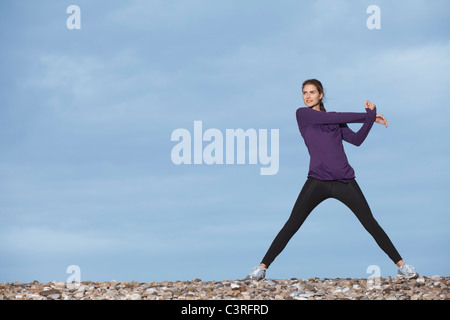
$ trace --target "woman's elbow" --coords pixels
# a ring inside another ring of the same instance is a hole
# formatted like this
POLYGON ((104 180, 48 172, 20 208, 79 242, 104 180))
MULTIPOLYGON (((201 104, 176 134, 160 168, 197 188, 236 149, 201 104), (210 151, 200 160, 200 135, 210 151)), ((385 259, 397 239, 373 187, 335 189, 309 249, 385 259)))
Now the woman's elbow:
POLYGON ((362 141, 358 139, 346 139, 344 140, 351 144, 357 147, 359 147, 362 143, 364 141, 362 141))
POLYGON ((362 145, 362 144, 366 139, 366 137, 362 138, 364 139, 359 139, 355 140, 355 141, 354 145, 358 147, 362 145))

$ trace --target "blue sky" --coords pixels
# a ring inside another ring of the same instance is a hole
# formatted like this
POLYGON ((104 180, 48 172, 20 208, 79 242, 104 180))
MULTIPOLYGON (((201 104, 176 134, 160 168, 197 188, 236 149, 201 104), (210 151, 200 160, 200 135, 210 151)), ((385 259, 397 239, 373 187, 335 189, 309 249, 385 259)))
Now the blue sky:
MULTIPOLYGON (((327 111, 364 112, 364 100, 372 100, 388 122, 388 128, 375 123, 366 141, 359 147, 345 143, 344 148, 373 214, 404 258, 423 275, 449 275, 449 142, 446 133, 449 129, 450 29, 448 1, 196 1, 1 1, 0 10, 1 71, 0 76, 0 281, 66 281, 68 265, 80 266, 82 280, 155 281, 240 279, 258 264, 289 215, 308 173, 309 155, 296 125, 295 110, 302 105, 301 84, 307 78, 319 78, 325 87, 327 111), (171 162, 172 132, 180 127, 192 132, 195 120, 201 120, 204 128, 279 129, 279 172, 275 175, 260 176, 260 164, 208 165, 176 165, 171 162), (68 30, 66 8, 73 3, 81 8, 81 30, 68 30), (381 30, 371 30, 366 27, 368 5, 379 5, 381 12, 381 30)), ((267 278, 368 277, 367 267, 378 264, 382 276, 395 276, 396 268, 344 204, 330 198, 319 205, 268 270, 267 278)), ((361 125, 349 124, 355 131, 361 125)))

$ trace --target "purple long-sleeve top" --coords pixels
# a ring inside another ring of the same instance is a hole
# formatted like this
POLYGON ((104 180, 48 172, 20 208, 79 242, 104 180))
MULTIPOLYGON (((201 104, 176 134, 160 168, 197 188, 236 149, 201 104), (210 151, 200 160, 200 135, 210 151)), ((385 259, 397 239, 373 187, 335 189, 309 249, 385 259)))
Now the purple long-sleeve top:
POLYGON ((300 107, 296 112, 298 126, 307 148, 310 155, 310 163, 308 176, 322 180, 337 180, 348 184, 347 180, 355 177, 355 173, 353 169, 350 165, 344 150, 342 140, 357 146, 361 145, 367 136, 374 123, 376 116, 376 109, 366 108, 366 112, 334 112, 318 111, 314 109, 306 107, 300 107), (345 123, 364 123, 358 132, 353 132, 345 123))

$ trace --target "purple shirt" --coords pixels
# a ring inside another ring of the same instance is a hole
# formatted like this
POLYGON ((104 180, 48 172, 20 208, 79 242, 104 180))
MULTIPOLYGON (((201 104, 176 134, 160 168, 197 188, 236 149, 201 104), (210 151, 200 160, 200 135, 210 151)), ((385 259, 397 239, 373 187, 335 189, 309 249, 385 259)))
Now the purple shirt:
POLYGON ((319 111, 306 107, 302 107, 296 110, 296 115, 299 129, 310 155, 310 163, 308 176, 322 180, 338 180, 345 183, 348 183, 347 179, 355 178, 355 173, 353 169, 350 165, 344 150, 342 140, 344 140, 354 145, 359 146, 364 141, 373 125, 376 118, 376 108, 373 110, 366 108, 366 112, 333 112, 319 111), (353 132, 345 123, 364 123, 358 132, 353 132))

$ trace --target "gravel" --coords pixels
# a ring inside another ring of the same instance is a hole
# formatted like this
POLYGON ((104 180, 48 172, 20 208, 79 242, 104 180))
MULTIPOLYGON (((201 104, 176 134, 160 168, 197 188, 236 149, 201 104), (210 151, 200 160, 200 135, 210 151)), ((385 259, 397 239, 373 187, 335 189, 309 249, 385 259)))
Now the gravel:
POLYGON ((370 279, 333 278, 287 279, 266 279, 258 281, 246 280, 203 281, 199 278, 188 281, 136 282, 138 281, 124 282, 111 281, 99 282, 85 281, 78 283, 68 283, 57 281, 46 283, 35 281, 30 283, 8 282, 0 283, 0 300, 450 300, 450 294, 448 287, 450 277, 443 277, 437 275, 430 277, 422 276, 416 279, 393 278, 389 277, 370 279))

